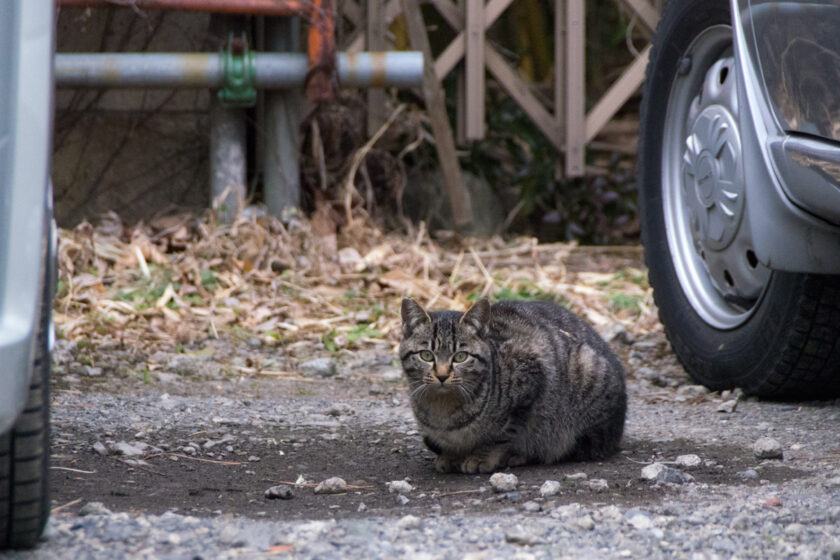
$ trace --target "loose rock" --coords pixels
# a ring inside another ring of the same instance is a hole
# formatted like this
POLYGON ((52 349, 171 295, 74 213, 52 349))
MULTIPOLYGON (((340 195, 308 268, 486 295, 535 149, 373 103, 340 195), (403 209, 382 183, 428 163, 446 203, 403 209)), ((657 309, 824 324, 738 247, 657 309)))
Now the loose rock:
POLYGON ((691 468, 699 466, 701 463, 700 457, 694 454, 687 454, 685 455, 681 455, 676 458, 675 463, 679 466, 686 468, 691 468))
POLYGON ((395 481, 387 482, 387 486, 389 493, 395 493, 403 495, 407 494, 413 490, 413 486, 405 480, 399 480, 395 481))
POLYGON ((79 511, 79 515, 83 516, 92 515, 111 515, 112 513, 103 503, 94 501, 95 502, 89 502, 82 506, 79 511))
POLYGON ((422 523, 421 519, 416 516, 408 514, 404 516, 398 520, 397 525, 400 529, 405 530, 413 530, 422 528, 422 523))
POLYGON ((570 481, 585 480, 589 477, 588 476, 585 472, 579 472, 577 473, 569 474, 565 475, 565 478, 570 481))
POLYGON ((753 444, 753 451, 756 458, 761 459, 783 459, 783 450, 781 444, 775 439, 767 437, 761 437, 753 444))
POLYGON ((535 513, 541 511, 542 508, 541 505, 536 502, 532 501, 528 501, 522 504, 522 510, 531 513, 535 513))
POLYGON ((609 486, 608 482, 604 479, 593 479, 588 482, 589 488, 598 493, 608 490, 609 486))
POLYGON ((541 542, 538 537, 526 531, 522 527, 518 526, 505 533, 505 541, 512 544, 525 545, 533 545, 538 544, 541 542))
POLYGON ((98 442, 95 442, 92 448, 96 453, 102 456, 107 456, 108 452, 105 446, 101 442, 97 441, 98 442))
POLYGON ((724 401, 717 406, 716 411, 722 413, 734 413, 737 407, 738 401, 734 399, 724 401))
POLYGON ((130 444, 124 441, 120 441, 112 446, 112 451, 116 454, 128 457, 135 457, 144 455, 146 449, 149 448, 147 444, 140 442, 135 442, 134 444, 130 444))
POLYGON ((736 473, 736 477, 744 479, 758 479, 758 474, 755 470, 751 469, 747 469, 747 470, 736 473))
POLYGON ((489 481, 494 491, 498 493, 514 491, 518 484, 518 478, 513 473, 495 473, 490 477, 489 481))
POLYGON ((298 368, 301 374, 306 377, 331 377, 337 374, 337 362, 331 358, 317 358, 301 363, 298 368))
POLYGON ((561 491, 561 485, 559 481, 551 480, 546 480, 540 488, 540 495, 543 497, 548 497, 553 496, 557 494, 561 491))
POLYGON ((651 481, 660 484, 669 483, 682 484, 695 480, 692 476, 678 469, 668 467, 660 463, 654 463, 643 468, 641 474, 642 479, 651 481))
POLYGON ((587 531, 594 530, 595 524, 591 516, 587 515, 583 516, 579 517, 572 520, 571 523, 576 528, 587 531))
POLYGON ((333 494, 346 493, 347 487, 345 480, 339 477, 332 477, 325 480, 318 484, 314 490, 314 494, 333 494))
POLYGON ((265 491, 264 495, 266 499, 276 499, 289 500, 294 497, 292 489, 289 485, 278 485, 269 488, 265 491))

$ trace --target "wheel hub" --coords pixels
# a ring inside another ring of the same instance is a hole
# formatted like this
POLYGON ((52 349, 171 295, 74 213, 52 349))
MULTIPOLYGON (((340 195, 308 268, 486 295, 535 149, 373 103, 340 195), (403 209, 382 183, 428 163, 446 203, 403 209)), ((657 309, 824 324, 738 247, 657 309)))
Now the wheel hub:
POLYGON ((739 156, 741 152, 736 123, 730 112, 719 104, 705 108, 696 119, 685 142, 686 146, 683 157, 683 184, 685 199, 690 218, 691 230, 698 252, 706 249, 721 250, 731 243, 737 233, 744 209, 743 183, 739 178, 739 156))
POLYGON ((683 292, 694 309, 708 324, 721 329, 735 328, 749 318, 769 279, 770 270, 759 263, 754 251, 748 220, 744 182, 735 60, 731 55, 731 28, 717 25, 700 34, 682 57, 689 62, 680 66, 668 101, 663 146, 663 203, 670 254, 683 292))

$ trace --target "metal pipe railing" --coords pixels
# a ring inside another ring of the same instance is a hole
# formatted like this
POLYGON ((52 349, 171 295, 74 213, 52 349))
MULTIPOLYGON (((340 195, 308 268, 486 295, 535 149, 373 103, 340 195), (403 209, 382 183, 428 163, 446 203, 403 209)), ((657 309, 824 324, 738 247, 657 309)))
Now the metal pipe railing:
MULTIPOLYGON (((57 87, 156 88, 218 88, 223 86, 223 55, 207 53, 60 53, 55 56, 55 79, 57 87)), ((411 87, 421 85, 423 70, 423 53, 413 51, 347 54, 339 53, 337 63, 338 82, 345 87, 411 87)), ((307 55, 299 53, 254 53, 255 75, 255 87, 266 89, 278 89, 298 87, 304 84, 308 69, 307 55)))
POLYGON ((133 0, 129 1, 121 0, 57 0, 60 7, 69 8, 128 7, 139 9, 208 12, 231 14, 249 14, 271 16, 280 16, 303 15, 312 10, 312 3, 305 0, 133 0))

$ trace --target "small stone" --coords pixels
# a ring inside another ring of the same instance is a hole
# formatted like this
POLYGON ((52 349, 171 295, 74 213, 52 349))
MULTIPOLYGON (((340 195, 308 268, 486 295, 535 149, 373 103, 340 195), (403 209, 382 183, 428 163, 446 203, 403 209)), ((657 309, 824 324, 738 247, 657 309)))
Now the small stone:
POLYGON ((278 485, 269 488, 265 491, 264 496, 267 499, 276 499, 289 500, 294 497, 291 486, 287 485, 278 485))
POLYGON ((79 511, 79 515, 83 516, 92 515, 110 515, 113 513, 101 502, 95 502, 89 502, 82 506, 79 511))
POLYGON ((352 270, 356 272, 361 272, 366 268, 366 264, 358 251, 352 247, 347 247, 338 251, 338 261, 340 266, 345 269, 352 270))
POLYGON ((736 399, 733 399, 724 401, 717 406, 716 411, 722 413, 731 413, 735 412, 738 402, 736 399))
POLYGON ((539 538, 532 534, 527 532, 520 526, 517 526, 505 533, 505 541, 509 543, 528 546, 538 544, 541 542, 539 538))
POLYGON ((387 382, 392 383, 400 382, 403 378, 403 372, 401 368, 393 367, 387 367, 382 373, 382 379, 387 382))
POLYGON ((829 479, 825 482, 828 487, 840 488, 840 476, 836 476, 838 477, 833 477, 829 479))
POLYGON ((748 470, 737 472, 736 477, 749 480, 758 478, 758 472, 753 469, 746 469, 748 470))
POLYGON ((632 334, 628 333, 625 325, 621 322, 605 323, 597 329, 602 338, 609 343, 616 342, 627 345, 632 344, 634 338, 632 334))
POLYGON ((394 499, 396 504, 400 505, 404 505, 403 506, 408 504, 410 500, 405 495, 401 494, 397 494, 394 499))
POLYGON ((167 536, 166 542, 174 546, 177 546, 181 544, 181 537, 176 533, 169 533, 167 536))
POLYGON ((650 517, 640 512, 637 512, 630 516, 628 519, 629 524, 638 530, 644 530, 649 529, 654 525, 650 517))
POLYGON ((683 484, 695 480, 692 476, 678 469, 674 468, 668 467, 660 463, 654 463, 643 468, 641 475, 642 479, 652 481, 658 484, 670 483, 679 484, 683 484))
POLYGON ((260 457, 252 455, 248 457, 248 461, 251 462, 258 462, 261 460, 260 457))
POLYGON ((798 523, 791 523, 785 527, 784 533, 790 536, 799 536, 804 532, 805 528, 802 524, 798 523))
POLYGON ((253 348, 257 348, 261 347, 263 343, 262 342, 259 338, 255 337, 250 337, 247 342, 248 346, 253 348))
POLYGON ((411 484, 404 480, 399 480, 395 481, 387 482, 387 486, 389 493, 395 493, 403 495, 407 494, 412 491, 414 487, 411 484))
POLYGON ((682 402, 689 400, 701 399, 709 394, 709 389, 702 385, 683 385, 677 389, 677 397, 675 400, 682 402))
POLYGON ((306 377, 331 377, 337 374, 337 362, 331 358, 317 358, 301 363, 298 368, 301 374, 306 377))
POLYGON ((518 484, 518 478, 513 473, 495 473, 490 477, 489 481, 494 491, 498 493, 509 492, 515 490, 518 484))
POLYGON ((656 387, 666 387, 669 385, 668 380, 664 377, 662 373, 651 368, 647 367, 639 367, 635 373, 636 377, 646 380, 656 387))
POLYGON ((403 530, 414 530, 422 528, 422 522, 420 518, 416 516, 408 514, 404 516, 397 521, 397 527, 403 530))
POLYGON ((655 462, 642 468, 641 473, 641 478, 644 480, 655 481, 661 472, 666 468, 662 463, 655 462))
POLYGON ((737 531, 743 531, 748 529, 749 525, 750 517, 745 514, 739 514, 734 518, 730 524, 730 528, 737 531))
POLYGON ((353 317, 356 323, 371 323, 371 314, 370 310, 360 310, 355 313, 353 317))
POLYGON ((691 468, 699 466, 702 462, 699 456, 692 454, 687 454, 685 455, 681 455, 676 458, 675 463, 679 466, 685 468, 691 468))
POLYGON ((367 511, 368 508, 364 502, 360 502, 357 508, 357 512, 363 512, 367 511))
POLYGON ((325 480, 318 484, 314 490, 314 494, 334 494, 345 493, 347 490, 347 485, 344 479, 337 477, 332 477, 325 480))
POLYGON ((124 441, 120 441, 112 446, 112 452, 116 454, 131 457, 142 456, 145 452, 149 445, 141 442, 137 442, 130 444, 124 441))
POLYGON ((593 479, 587 482, 590 489, 596 492, 600 493, 608 490, 609 486, 608 482, 604 479, 593 479))
POLYGON ((528 501, 523 503, 521 507, 522 507, 523 511, 531 513, 535 513, 541 511, 542 508, 541 505, 536 502, 532 501, 528 501))
POLYGON ((570 481, 585 480, 588 478, 587 474, 584 472, 577 472, 579 473, 569 474, 565 475, 565 478, 570 481))
POLYGON ((583 516, 579 517, 572 520, 571 523, 576 528, 587 531, 593 530, 595 526, 593 519, 588 514, 583 516))
POLYGON ((765 507, 780 507, 782 506, 782 502, 780 498, 775 496, 774 496, 767 498, 765 501, 765 507))
POLYGON ((92 446, 93 451, 102 456, 107 456, 108 452, 105 446, 100 442, 98 441, 94 443, 93 448, 92 446))
POLYGON ((761 437, 754 443, 753 448, 754 455, 758 459, 783 459, 783 450, 781 444, 775 439, 767 437, 761 437))
POLYGON ((556 495, 561 491, 561 485, 559 481, 551 480, 546 480, 540 488, 540 495, 543 497, 548 497, 556 495))

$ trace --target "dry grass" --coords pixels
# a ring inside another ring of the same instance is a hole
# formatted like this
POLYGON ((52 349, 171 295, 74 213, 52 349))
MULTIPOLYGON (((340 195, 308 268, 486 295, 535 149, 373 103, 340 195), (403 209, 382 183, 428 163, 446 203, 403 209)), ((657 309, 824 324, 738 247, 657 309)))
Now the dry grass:
POLYGON ((230 225, 216 224, 212 217, 175 216, 146 225, 126 227, 112 214, 96 227, 86 223, 60 233, 60 284, 54 312, 60 335, 69 339, 126 344, 146 352, 194 343, 210 337, 259 338, 263 343, 290 349, 304 345, 323 346, 329 351, 379 346, 393 348, 399 341, 399 305, 402 297, 412 295, 425 307, 465 309, 476 297, 550 299, 563 303, 599 327, 620 322, 635 336, 659 328, 645 272, 621 263, 638 261, 638 247, 580 249, 573 244, 538 244, 535 239, 462 239, 454 235, 433 241, 422 227, 412 235, 387 234, 356 220, 336 235, 317 236, 305 220, 284 224, 274 218, 240 218, 230 225))

